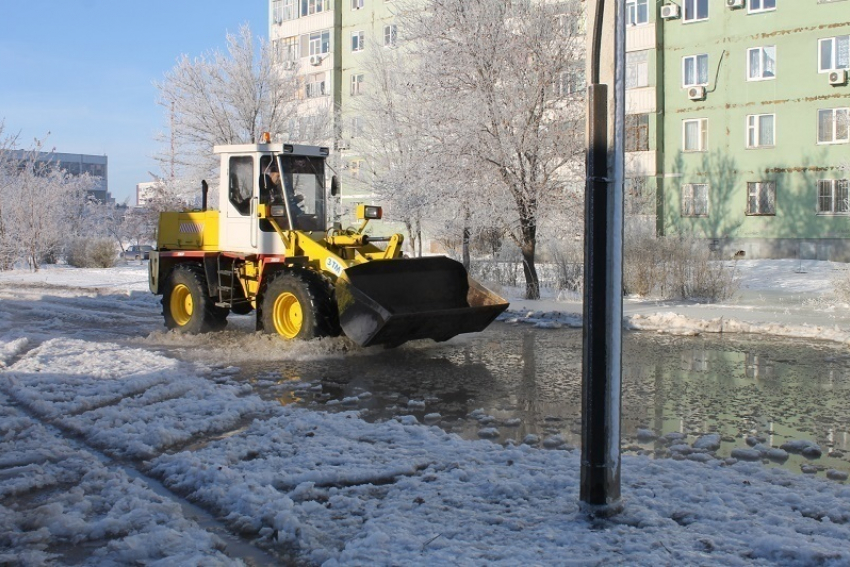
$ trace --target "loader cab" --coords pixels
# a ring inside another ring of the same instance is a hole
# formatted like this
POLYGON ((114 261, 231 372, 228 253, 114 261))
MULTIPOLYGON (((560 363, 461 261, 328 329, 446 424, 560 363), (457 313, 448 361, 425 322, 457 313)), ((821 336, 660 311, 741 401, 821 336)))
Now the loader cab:
POLYGON ((289 144, 248 144, 215 147, 214 151, 221 156, 221 173, 219 198, 221 218, 220 227, 221 248, 247 254, 284 254, 285 246, 269 221, 258 218, 259 205, 284 205, 274 210, 281 213, 274 218, 283 230, 322 231, 326 230, 325 203, 325 160, 328 153, 327 148, 289 144), (272 174, 274 169, 278 174, 276 183, 272 174))

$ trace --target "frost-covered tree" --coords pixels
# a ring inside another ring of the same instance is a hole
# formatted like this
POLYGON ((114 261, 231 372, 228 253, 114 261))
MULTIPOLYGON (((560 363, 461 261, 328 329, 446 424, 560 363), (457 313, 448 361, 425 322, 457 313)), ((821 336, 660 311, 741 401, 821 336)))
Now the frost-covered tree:
POLYGON ((237 34, 227 34, 227 51, 213 50, 193 59, 183 54, 162 81, 155 84, 159 92, 158 102, 163 108, 169 129, 159 137, 164 149, 157 157, 163 173, 161 178, 167 190, 182 191, 174 183, 188 184, 199 192, 200 179, 207 179, 212 187, 216 186, 218 179, 213 173, 219 164, 213 150, 214 145, 256 143, 263 132, 269 132, 278 140, 311 143, 326 141, 329 136, 330 114, 327 108, 312 107, 308 113, 300 99, 301 90, 296 68, 277 65, 272 45, 263 39, 256 40, 246 24, 237 34))
MULTIPOLYGON (((373 73, 367 86, 368 96, 376 98, 371 118, 391 141, 382 140, 383 152, 363 148, 375 165, 376 188, 391 186, 394 200, 428 205, 439 201, 441 213, 452 212, 445 223, 469 238, 471 233, 498 230, 521 250, 528 298, 539 298, 539 282, 535 262, 539 226, 547 217, 573 206, 575 212, 561 216, 574 219, 574 231, 580 231, 580 208, 569 182, 583 172, 583 72, 582 3, 517 0, 406 0, 399 3, 399 52, 391 58, 405 60, 407 67, 394 78, 381 84, 382 77, 373 73), (386 108, 382 112, 379 97, 383 96, 386 108)), ((392 77, 398 67, 385 70, 392 77)))
POLYGON ((17 166, 12 159, 12 152, 17 143, 17 136, 5 134, 5 122, 0 120, 0 270, 6 270, 11 268, 15 259, 12 252, 13 234, 9 224, 11 220, 7 211, 6 204, 10 202, 14 195, 13 186, 16 178, 17 166))
POLYGON ((94 186, 94 180, 88 175, 77 176, 69 174, 50 158, 50 152, 42 152, 44 142, 36 140, 33 148, 25 151, 15 149, 17 137, 4 137, 0 128, 0 236, 0 269, 9 269, 19 260, 26 261, 33 270, 38 270, 41 264, 60 255, 69 237, 77 234, 81 225, 82 211, 85 206, 86 192, 94 186))
POLYGON ((144 208, 135 209, 127 206, 113 203, 105 203, 89 200, 83 210, 82 229, 79 236, 86 238, 108 238, 113 240, 119 249, 124 250, 131 244, 145 244, 155 239, 155 224, 157 219, 153 218, 144 208))
POLYGON ((342 138, 349 141, 354 154, 364 157, 365 169, 358 167, 355 175, 345 180, 350 189, 353 184, 355 193, 373 193, 389 205, 388 219, 403 223, 406 228, 409 251, 413 254, 421 254, 421 235, 423 219, 433 216, 443 193, 430 168, 434 165, 423 157, 438 141, 435 132, 423 132, 421 121, 422 105, 410 103, 414 67, 408 57, 409 53, 393 49, 373 49, 363 65, 368 81, 364 86, 362 96, 352 97, 352 116, 343 125, 342 138))

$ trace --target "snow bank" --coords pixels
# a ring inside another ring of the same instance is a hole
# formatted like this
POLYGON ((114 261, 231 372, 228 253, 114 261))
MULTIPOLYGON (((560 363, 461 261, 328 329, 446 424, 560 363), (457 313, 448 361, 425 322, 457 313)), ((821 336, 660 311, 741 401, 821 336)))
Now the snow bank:
POLYGON ((825 340, 850 344, 850 331, 835 327, 829 328, 812 325, 790 325, 771 323, 751 323, 732 318, 721 317, 708 320, 696 319, 671 312, 648 315, 632 315, 624 318, 626 328, 633 330, 656 331, 668 334, 690 336, 706 333, 748 334, 767 335, 780 337, 825 340))

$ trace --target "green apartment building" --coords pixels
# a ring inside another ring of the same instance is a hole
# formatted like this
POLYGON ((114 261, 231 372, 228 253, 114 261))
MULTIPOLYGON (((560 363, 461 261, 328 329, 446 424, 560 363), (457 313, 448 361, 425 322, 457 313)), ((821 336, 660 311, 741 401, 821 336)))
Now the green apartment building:
MULTIPOLYGON (((814 258, 850 262, 850 68, 850 0, 624 0, 628 23, 626 37, 626 213, 642 220, 659 235, 694 234, 725 257, 741 252, 748 258, 814 258)), ((296 63, 304 82, 304 104, 322 104, 333 113, 333 145, 336 162, 343 174, 343 213, 356 203, 371 200, 362 159, 351 151, 352 141, 361 133, 358 115, 351 111, 353 99, 368 90, 370 77, 364 65, 369 49, 393 49, 398 35, 394 19, 394 0, 269 0, 270 37, 284 65, 296 63)))
POLYGON ((343 217, 352 210, 356 204, 373 200, 368 184, 361 182, 364 176, 364 161, 351 150, 352 140, 361 134, 362 125, 357 115, 351 111, 352 99, 363 94, 368 87, 369 77, 364 65, 368 49, 391 49, 396 46, 397 28, 393 20, 395 2, 384 0, 269 0, 269 36, 281 65, 296 67, 301 78, 303 104, 325 109, 332 115, 332 138, 326 143, 334 149, 332 158, 335 168, 342 173, 343 217))
POLYGON ((758 258, 812 258, 850 262, 850 84, 850 0, 683 0, 659 4, 637 0, 627 0, 628 12, 634 21, 627 32, 627 89, 628 173, 634 185, 655 190, 657 234, 689 233, 708 240, 709 245, 726 257, 735 254, 758 258))

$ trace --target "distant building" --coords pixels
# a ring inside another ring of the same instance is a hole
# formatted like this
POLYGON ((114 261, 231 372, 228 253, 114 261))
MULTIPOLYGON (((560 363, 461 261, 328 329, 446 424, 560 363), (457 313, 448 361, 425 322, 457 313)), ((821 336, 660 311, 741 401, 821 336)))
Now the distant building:
MULTIPOLYGON (((39 152, 36 158, 38 162, 55 164, 61 169, 74 176, 79 176, 87 173, 94 179, 94 187, 86 193, 89 197, 102 203, 113 204, 115 200, 108 191, 108 156, 102 156, 82 154, 39 152)), ((19 149, 15 156, 22 160, 30 153, 19 149)))
POLYGON ((136 185, 136 207, 144 207, 153 196, 156 188, 159 184, 159 182, 144 182, 136 185))

